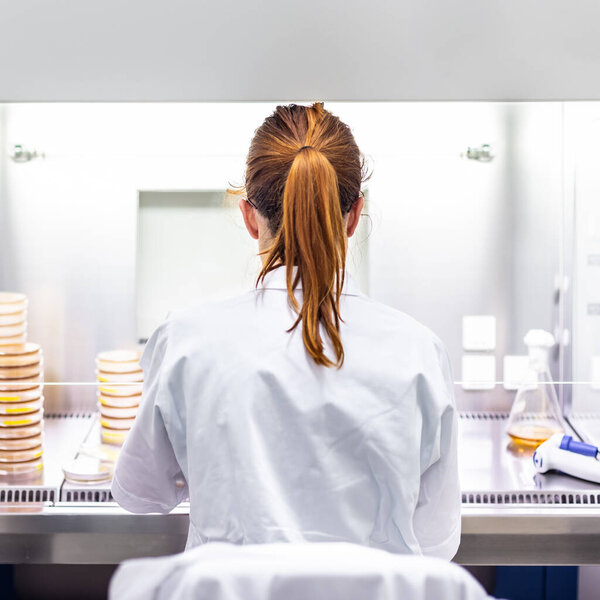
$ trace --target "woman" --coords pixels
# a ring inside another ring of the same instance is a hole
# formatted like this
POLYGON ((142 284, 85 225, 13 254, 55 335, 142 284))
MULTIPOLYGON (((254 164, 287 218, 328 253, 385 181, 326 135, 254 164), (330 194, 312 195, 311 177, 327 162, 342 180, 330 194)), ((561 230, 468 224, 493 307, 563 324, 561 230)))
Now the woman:
POLYGON ((452 558, 460 539, 460 508, 456 448, 457 426, 449 364, 443 345, 430 331, 406 315, 365 297, 345 271, 347 239, 356 230, 363 204, 360 191, 363 175, 361 155, 349 128, 320 104, 279 106, 256 132, 248 154, 245 191, 240 207, 248 233, 258 241, 263 263, 256 289, 235 299, 172 314, 151 336, 141 360, 146 379, 142 407, 118 460, 112 490, 115 500, 132 512, 168 512, 187 497, 191 500, 188 547, 215 540, 243 543, 286 541, 347 541, 403 553, 419 553, 452 558))

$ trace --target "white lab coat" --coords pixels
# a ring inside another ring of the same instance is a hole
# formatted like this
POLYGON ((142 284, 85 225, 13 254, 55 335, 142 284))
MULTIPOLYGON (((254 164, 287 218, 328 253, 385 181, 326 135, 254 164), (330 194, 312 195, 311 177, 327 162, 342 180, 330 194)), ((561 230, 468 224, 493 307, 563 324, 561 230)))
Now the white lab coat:
POLYGON ((303 544, 269 544, 244 546, 217 543, 205 545, 175 556, 129 560, 120 566, 110 584, 109 600, 194 600, 202 598, 226 600, 394 600, 491 600, 478 582, 463 568, 455 564, 429 557, 399 556, 376 549, 341 543, 303 544))
POLYGON ((132 512, 168 512, 190 495, 189 548, 212 540, 239 543, 345 541, 401 553, 423 554, 451 559, 460 541, 460 498, 457 465, 457 420, 449 362, 443 344, 426 328, 401 312, 367 298, 349 278, 341 302, 341 335, 346 357, 342 369, 318 367, 306 352, 299 327, 287 333, 295 318, 287 299, 284 267, 269 273, 263 287, 231 300, 174 313, 150 337, 141 360, 145 375, 143 399, 136 422, 125 443, 116 467, 111 493, 120 505, 132 512))

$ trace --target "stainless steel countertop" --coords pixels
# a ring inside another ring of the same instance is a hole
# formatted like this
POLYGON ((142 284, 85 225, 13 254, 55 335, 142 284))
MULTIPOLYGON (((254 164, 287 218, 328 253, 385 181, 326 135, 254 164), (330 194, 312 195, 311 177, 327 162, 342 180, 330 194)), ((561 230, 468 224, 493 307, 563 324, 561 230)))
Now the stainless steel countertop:
MULTIPOLYGON (((505 431, 506 415, 499 413, 465 413, 461 417, 460 475, 463 492, 462 542, 455 561, 465 564, 600 564, 600 486, 556 474, 541 476, 535 474, 529 454, 510 447, 505 431)), ((0 562, 115 564, 126 558, 168 554, 184 549, 188 526, 188 506, 184 504, 168 515, 134 515, 124 511, 111 501, 108 484, 96 486, 74 485, 63 482, 61 469, 63 462, 74 457, 84 437, 97 435, 92 415, 48 416, 46 423, 45 466, 43 477, 36 483, 0 487, 0 491, 18 496, 19 502, 0 502, 0 562), (53 500, 35 502, 25 493, 36 488, 53 491, 53 500)))

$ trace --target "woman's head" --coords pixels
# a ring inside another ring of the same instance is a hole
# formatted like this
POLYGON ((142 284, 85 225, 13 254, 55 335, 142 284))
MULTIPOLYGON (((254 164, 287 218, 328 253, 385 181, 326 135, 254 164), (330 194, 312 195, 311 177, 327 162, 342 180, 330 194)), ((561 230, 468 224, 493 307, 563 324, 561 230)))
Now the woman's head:
POLYGON ((321 102, 309 107, 295 105, 279 106, 256 131, 248 154, 245 187, 248 204, 241 200, 240 205, 249 232, 262 242, 263 265, 259 281, 270 271, 282 265, 286 267, 288 295, 298 317, 292 329, 301 323, 303 339, 308 352, 318 365, 341 366, 344 357, 340 334, 340 297, 345 275, 347 237, 355 231, 363 204, 360 192, 364 174, 364 162, 349 127, 323 108, 321 102), (321 326, 330 340, 335 354, 334 361, 324 354, 321 326), (302 289, 302 303, 298 304, 293 291, 299 283, 302 289))

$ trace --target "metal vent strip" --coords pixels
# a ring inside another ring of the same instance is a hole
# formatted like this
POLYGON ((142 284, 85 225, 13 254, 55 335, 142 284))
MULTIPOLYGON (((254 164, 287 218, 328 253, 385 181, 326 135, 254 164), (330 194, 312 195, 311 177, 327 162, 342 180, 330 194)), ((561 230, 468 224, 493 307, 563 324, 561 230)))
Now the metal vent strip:
POLYGON ((115 502, 109 489, 87 488, 75 488, 65 489, 63 488, 61 495, 61 501, 66 502, 102 503, 115 502))
POLYGON ((460 419, 464 420, 477 421, 498 421, 507 420, 509 416, 509 412, 481 411, 461 411, 459 414, 460 419))
POLYGON ((0 490, 0 503, 54 503, 56 499, 56 492, 55 488, 49 487, 11 486, 3 487, 0 490))
POLYGON ((86 411, 76 411, 72 412, 62 412, 44 413, 44 419, 59 419, 63 420, 68 419, 91 419, 95 414, 94 412, 86 411))
POLYGON ((600 492, 539 491, 530 491, 526 492, 462 492, 462 505, 469 505, 486 506, 493 505, 516 506, 537 506, 541 505, 560 506, 585 506, 600 507, 600 492))

